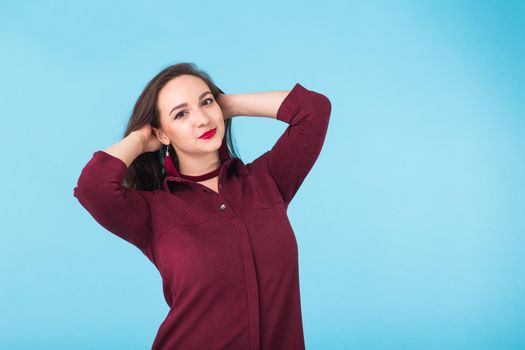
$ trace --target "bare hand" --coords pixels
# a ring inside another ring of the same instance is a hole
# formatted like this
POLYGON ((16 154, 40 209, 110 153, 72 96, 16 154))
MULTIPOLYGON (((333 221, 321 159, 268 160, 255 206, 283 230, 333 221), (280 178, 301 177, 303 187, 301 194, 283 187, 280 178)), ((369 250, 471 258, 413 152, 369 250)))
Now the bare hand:
POLYGON ((143 153, 149 152, 153 152, 158 150, 162 147, 162 143, 158 139, 153 130, 150 124, 147 124, 139 129, 132 132, 139 135, 143 143, 143 153))
POLYGON ((217 97, 217 102, 221 108, 221 109, 223 113, 223 119, 226 120, 232 117, 233 117, 233 113, 231 110, 229 105, 230 101, 230 96, 227 94, 219 94, 218 99, 217 97))

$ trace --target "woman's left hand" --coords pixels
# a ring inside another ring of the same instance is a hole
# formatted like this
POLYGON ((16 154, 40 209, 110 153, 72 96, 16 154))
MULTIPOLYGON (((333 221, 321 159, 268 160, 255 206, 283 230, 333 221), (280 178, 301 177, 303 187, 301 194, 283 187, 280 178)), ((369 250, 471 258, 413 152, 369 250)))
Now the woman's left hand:
POLYGON ((234 114, 230 107, 230 105, 231 99, 229 94, 219 94, 218 99, 217 97, 217 102, 221 108, 221 109, 223 113, 223 119, 226 120, 234 116, 234 114))

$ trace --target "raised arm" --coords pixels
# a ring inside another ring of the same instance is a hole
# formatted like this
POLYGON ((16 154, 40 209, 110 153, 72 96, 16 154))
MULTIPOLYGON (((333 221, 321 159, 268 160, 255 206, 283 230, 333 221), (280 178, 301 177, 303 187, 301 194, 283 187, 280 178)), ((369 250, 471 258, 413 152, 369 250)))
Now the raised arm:
POLYGON ((83 169, 78 180, 77 185, 74 189, 74 195, 80 203, 92 216, 97 222, 111 232, 136 246, 148 255, 152 237, 149 206, 141 191, 127 188, 122 185, 128 168, 135 158, 142 153, 145 148, 143 139, 140 133, 133 132, 120 141, 104 150, 96 151, 83 169))
POLYGON ((331 101, 324 95, 307 89, 297 82, 291 91, 278 91, 254 94, 239 94, 233 95, 230 101, 229 113, 233 115, 248 115, 272 117, 290 124, 271 149, 263 154, 247 165, 253 172, 264 172, 271 176, 274 180, 286 205, 289 204, 317 159, 323 146, 328 127, 331 110, 331 101))

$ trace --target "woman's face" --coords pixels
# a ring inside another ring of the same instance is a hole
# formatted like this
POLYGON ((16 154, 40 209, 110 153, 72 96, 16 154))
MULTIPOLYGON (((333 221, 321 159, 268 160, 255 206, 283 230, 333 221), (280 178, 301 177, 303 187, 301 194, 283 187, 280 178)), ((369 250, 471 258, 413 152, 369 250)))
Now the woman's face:
POLYGON ((161 130, 155 130, 158 138, 165 145, 171 143, 175 149, 178 157, 196 157, 215 152, 220 148, 225 131, 223 115, 220 105, 216 101, 206 83, 199 78, 192 75, 181 75, 169 81, 159 92, 157 103, 160 115, 161 130), (215 136, 207 139, 199 138, 203 133, 216 128, 215 136))

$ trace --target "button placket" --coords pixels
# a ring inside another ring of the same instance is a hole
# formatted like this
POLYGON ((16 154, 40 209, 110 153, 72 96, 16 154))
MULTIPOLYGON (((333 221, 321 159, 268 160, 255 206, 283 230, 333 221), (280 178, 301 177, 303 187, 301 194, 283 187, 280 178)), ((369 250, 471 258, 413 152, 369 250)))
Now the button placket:
MULTIPOLYGON (((211 191, 203 185, 199 185, 203 187, 200 189, 204 192, 212 192, 219 197, 222 203, 218 206, 218 209, 222 211, 226 210, 227 206, 221 194, 220 193, 216 193, 213 191, 211 191)), ((219 189, 222 189, 222 184, 220 184, 218 185, 219 189)))
POLYGON ((218 208, 221 211, 225 211, 227 208, 226 202, 223 197, 221 193, 221 191, 223 187, 221 178, 219 175, 218 183, 218 187, 219 191, 217 194, 223 203, 222 202, 218 208))

